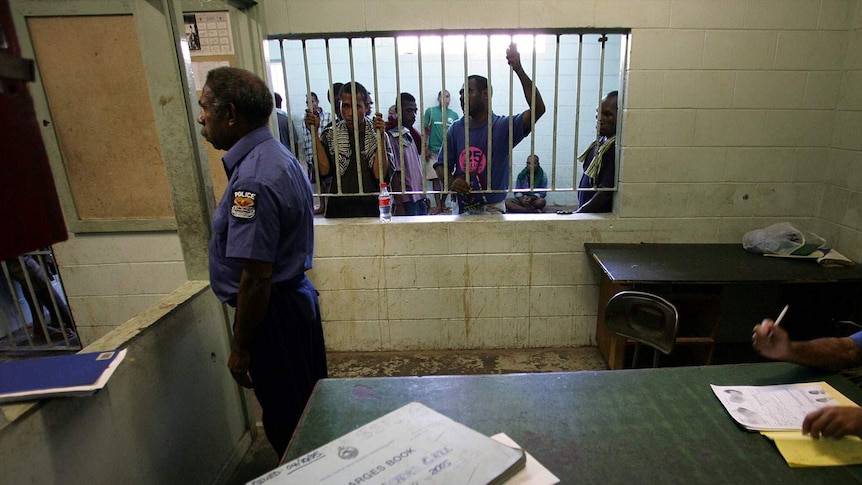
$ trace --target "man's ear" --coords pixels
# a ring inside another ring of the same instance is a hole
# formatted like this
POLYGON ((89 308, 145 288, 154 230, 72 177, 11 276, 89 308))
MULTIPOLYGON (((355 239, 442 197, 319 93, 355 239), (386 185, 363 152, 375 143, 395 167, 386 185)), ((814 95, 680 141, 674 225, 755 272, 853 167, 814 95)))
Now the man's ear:
POLYGON ((238 121, 238 113, 236 107, 233 103, 229 103, 226 108, 226 117, 229 125, 231 126, 235 125, 238 121))

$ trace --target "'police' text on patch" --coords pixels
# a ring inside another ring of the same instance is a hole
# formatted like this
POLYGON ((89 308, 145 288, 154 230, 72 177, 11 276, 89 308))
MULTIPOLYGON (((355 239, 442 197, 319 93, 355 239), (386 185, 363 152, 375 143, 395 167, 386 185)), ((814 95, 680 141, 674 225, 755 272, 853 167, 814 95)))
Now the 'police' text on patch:
POLYGON ((237 219, 250 220, 254 218, 256 213, 255 204, 255 200, 258 194, 248 191, 238 190, 234 192, 233 205, 231 209, 231 215, 237 219))

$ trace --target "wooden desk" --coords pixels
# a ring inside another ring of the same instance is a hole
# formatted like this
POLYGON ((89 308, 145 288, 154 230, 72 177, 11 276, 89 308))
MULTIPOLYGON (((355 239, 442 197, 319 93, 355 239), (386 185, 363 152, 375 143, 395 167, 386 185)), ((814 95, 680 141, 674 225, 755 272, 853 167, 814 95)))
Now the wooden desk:
POLYGON ((584 248, 601 273, 596 334, 598 346, 611 369, 623 368, 627 346, 625 341, 607 332, 604 322, 604 310, 609 299, 619 291, 631 289, 655 293, 666 298, 677 306, 680 314, 679 340, 673 353, 696 364, 711 364, 718 329, 729 300, 764 300, 759 307, 748 301, 748 315, 742 325, 745 334, 737 336, 742 342, 749 338, 751 327, 766 316, 775 316, 784 304, 791 303, 792 308, 784 325, 795 339, 805 339, 832 334, 836 331, 829 322, 844 320, 860 320, 862 293, 862 267, 827 268, 810 261, 767 257, 746 252, 740 244, 601 244, 587 243, 584 248))
POLYGON ((711 391, 709 385, 762 385, 824 380, 856 402, 862 402, 862 391, 843 377, 783 363, 741 365, 563 373, 460 376, 327 379, 318 382, 286 452, 285 462, 299 457, 332 440, 411 401, 418 401, 488 436, 503 431, 561 479, 561 483, 848 483, 862 481, 862 466, 790 469, 772 443, 759 434, 745 431, 734 422, 711 391))

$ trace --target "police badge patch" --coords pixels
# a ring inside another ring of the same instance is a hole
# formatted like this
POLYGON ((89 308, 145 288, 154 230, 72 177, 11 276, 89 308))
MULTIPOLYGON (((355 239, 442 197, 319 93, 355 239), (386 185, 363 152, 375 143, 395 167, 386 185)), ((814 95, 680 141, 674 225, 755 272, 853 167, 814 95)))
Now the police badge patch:
POLYGON ((233 205, 231 209, 231 215, 237 219, 250 220, 256 216, 255 202, 257 195, 255 192, 238 190, 234 192, 233 205))

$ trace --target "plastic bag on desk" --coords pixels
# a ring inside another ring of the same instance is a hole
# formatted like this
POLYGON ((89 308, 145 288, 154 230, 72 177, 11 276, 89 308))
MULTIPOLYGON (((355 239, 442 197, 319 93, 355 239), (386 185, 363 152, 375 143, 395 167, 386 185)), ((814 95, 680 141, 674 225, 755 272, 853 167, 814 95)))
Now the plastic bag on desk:
POLYGON ((743 237, 743 246, 747 251, 762 254, 801 255, 808 255, 822 246, 826 243, 825 239, 809 231, 800 229, 788 222, 782 222, 748 232, 743 237))

